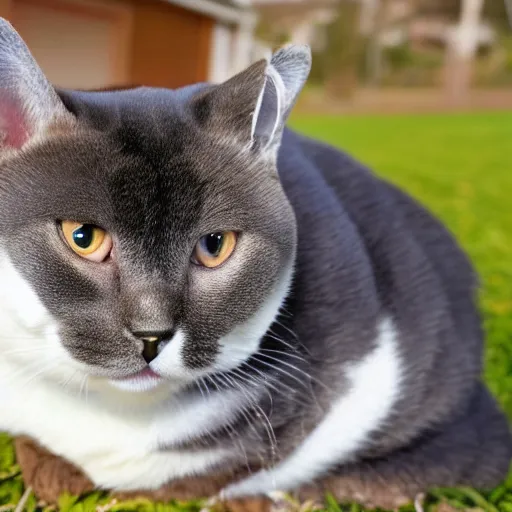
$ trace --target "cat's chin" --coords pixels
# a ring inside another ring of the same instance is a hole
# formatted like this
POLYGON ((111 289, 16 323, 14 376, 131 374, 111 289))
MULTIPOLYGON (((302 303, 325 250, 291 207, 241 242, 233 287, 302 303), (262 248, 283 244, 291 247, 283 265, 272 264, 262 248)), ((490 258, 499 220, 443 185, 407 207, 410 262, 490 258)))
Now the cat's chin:
POLYGON ((169 383, 168 381, 149 368, 147 368, 137 373, 124 378, 114 379, 109 379, 108 382, 111 386, 121 391, 135 393, 140 393, 152 391, 169 383))

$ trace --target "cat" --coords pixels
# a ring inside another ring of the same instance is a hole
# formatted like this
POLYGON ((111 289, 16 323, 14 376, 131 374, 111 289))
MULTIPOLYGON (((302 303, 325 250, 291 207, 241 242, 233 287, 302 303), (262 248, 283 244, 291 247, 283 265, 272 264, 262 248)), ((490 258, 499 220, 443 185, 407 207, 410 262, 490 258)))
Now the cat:
POLYGON ((174 90, 141 87, 120 91, 87 92, 56 89, 49 83, 14 28, 4 21, 0 22, 0 430, 29 438, 81 470, 96 487, 121 491, 151 490, 186 477, 249 468, 247 475, 226 484, 219 495, 227 499, 291 492, 334 477, 364 483, 378 481, 411 495, 434 486, 469 485, 489 489, 505 476, 512 454, 512 442, 506 419, 481 381, 483 334, 475 301, 477 278, 467 258, 444 226, 414 200, 341 151, 295 133, 284 126, 310 71, 311 57, 308 47, 288 45, 221 84, 198 84, 174 90))

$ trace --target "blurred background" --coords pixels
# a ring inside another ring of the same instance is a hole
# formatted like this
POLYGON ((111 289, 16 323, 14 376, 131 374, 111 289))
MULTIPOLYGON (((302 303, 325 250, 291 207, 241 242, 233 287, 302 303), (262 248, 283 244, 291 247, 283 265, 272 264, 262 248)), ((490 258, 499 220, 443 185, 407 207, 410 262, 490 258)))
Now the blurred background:
POLYGON ((50 80, 59 86, 88 89, 141 85, 175 87, 198 81, 222 81, 285 42, 311 44, 314 56, 312 74, 291 119, 291 127, 329 142, 355 155, 380 175, 411 193, 443 220, 469 254, 481 276, 482 290, 480 300, 488 336, 485 378, 512 420, 512 33, 511 28, 512 0, 13 0, 0 0, 0 15, 9 19, 21 34, 50 80))
POLYGON ((43 0, 0 0, 0 14, 12 22, 27 42, 43 69, 54 83, 65 87, 98 88, 137 85, 176 87, 198 81, 222 81, 285 42, 308 44, 313 48, 314 63, 309 85, 300 106, 315 111, 411 111, 468 107, 498 109, 512 107, 512 34, 505 0, 43 0))

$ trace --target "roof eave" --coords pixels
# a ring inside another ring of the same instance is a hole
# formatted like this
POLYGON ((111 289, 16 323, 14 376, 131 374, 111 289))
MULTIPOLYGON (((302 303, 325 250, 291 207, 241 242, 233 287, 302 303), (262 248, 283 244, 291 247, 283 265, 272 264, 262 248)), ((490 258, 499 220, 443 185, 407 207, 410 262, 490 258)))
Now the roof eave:
POLYGON ((166 2, 191 10, 198 12, 222 22, 249 25, 254 25, 257 20, 257 14, 248 8, 240 8, 223 5, 211 0, 165 0, 166 2))

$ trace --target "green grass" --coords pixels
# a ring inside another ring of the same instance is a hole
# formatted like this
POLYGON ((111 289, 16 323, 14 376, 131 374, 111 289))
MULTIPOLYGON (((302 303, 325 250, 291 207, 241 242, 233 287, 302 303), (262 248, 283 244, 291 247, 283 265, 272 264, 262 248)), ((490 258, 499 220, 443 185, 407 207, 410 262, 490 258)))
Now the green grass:
MULTIPOLYGON (((342 147, 372 167, 376 172, 399 185, 419 199, 441 218, 456 235, 473 260, 482 278, 481 304, 487 332, 485 379, 512 421, 512 196, 512 113, 437 115, 384 117, 352 117, 346 118, 318 116, 294 117, 292 126, 305 133, 342 147)), ((471 489, 434 491, 427 499, 425 510, 431 510, 441 500, 455 507, 493 512, 512 512, 512 474, 507 482, 492 493, 483 495, 471 489)), ((13 509, 23 493, 23 485, 16 466, 11 445, 6 437, 0 436, 0 511, 13 509)), ((199 504, 154 504, 144 501, 116 504, 108 510, 116 511, 179 512, 194 512, 199 510, 199 504)), ((93 512, 99 504, 109 503, 108 496, 94 494, 84 498, 63 498, 60 508, 63 512, 93 512)), ((361 511, 355 504, 339 508, 331 499, 328 506, 328 512, 361 511)), ((33 496, 28 503, 28 510, 34 510, 36 506, 33 496)))
POLYGON ((296 117, 291 125, 302 132, 341 147, 372 167, 375 172, 400 186, 421 201, 446 223, 470 256, 480 275, 482 284, 481 303, 487 334, 485 379, 512 421, 512 152, 509 148, 512 140, 512 113, 500 113, 379 117, 296 117))

